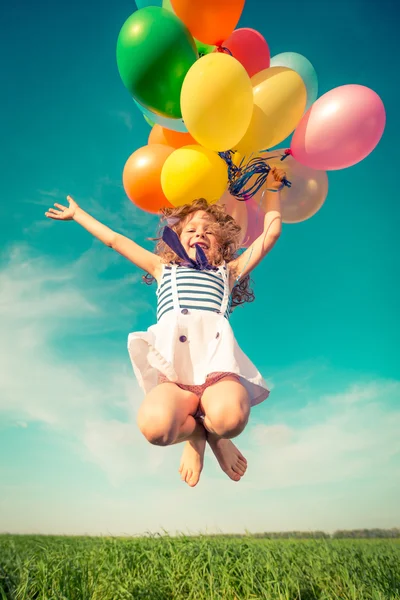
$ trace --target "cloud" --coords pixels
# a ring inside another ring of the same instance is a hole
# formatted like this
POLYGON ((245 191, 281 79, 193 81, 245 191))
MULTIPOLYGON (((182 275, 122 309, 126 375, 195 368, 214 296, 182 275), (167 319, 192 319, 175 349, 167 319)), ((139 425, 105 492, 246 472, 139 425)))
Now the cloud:
MULTIPOLYGON (((82 196, 76 195, 72 189, 62 192, 58 189, 50 190, 37 190, 35 194, 21 201, 25 204, 40 206, 44 210, 36 210, 29 221, 28 225, 23 228, 24 240, 32 239, 32 243, 36 243, 37 237, 43 230, 53 227, 65 227, 65 224, 58 223, 45 217, 44 213, 56 202, 68 207, 67 194, 71 195, 81 208, 98 220, 115 231, 134 239, 144 245, 146 238, 155 236, 158 225, 158 217, 136 207, 126 196, 122 183, 122 178, 117 180, 106 174, 95 181, 90 195, 82 196)), ((15 218, 21 221, 21 214, 16 214, 15 218)), ((66 226, 71 227, 71 223, 66 226)))
MULTIPOLYGON (((224 516, 224 502, 229 500, 234 486, 219 469, 214 458, 208 449, 205 468, 199 488, 187 491, 176 472, 182 446, 155 448, 148 444, 137 430, 135 418, 142 396, 132 374, 126 351, 127 323, 138 321, 138 313, 150 308, 145 290, 137 287, 141 274, 137 272, 118 279, 109 279, 115 266, 115 255, 95 244, 73 264, 58 265, 54 258, 38 255, 27 245, 12 246, 4 257, 0 278, 1 297, 0 304, 0 410, 3 423, 24 428, 33 422, 39 422, 52 431, 63 433, 81 460, 93 464, 107 476, 113 487, 123 488, 149 476, 164 496, 164 510, 154 498, 154 509, 160 524, 173 528, 177 496, 183 500, 190 493, 191 510, 183 513, 188 524, 194 509, 199 510, 198 528, 218 525, 227 530, 234 530, 235 510, 224 516), (220 498, 213 509, 206 504, 210 494, 220 498), (129 309, 133 286, 135 286, 135 312, 129 309)), ((397 407, 400 394, 400 382, 374 379, 339 372, 326 365, 299 366, 273 375, 275 390, 270 400, 255 409, 246 432, 236 442, 249 460, 248 474, 235 489, 235 503, 248 501, 250 494, 259 499, 292 488, 307 506, 305 490, 382 478, 389 482, 399 481, 399 467, 395 459, 399 452, 400 413, 397 407), (284 399, 292 394, 295 386, 297 407, 284 399), (293 377, 296 372, 304 373, 297 383, 293 377)), ((142 501, 147 508, 151 492, 142 501)), ((149 517, 148 522, 153 529, 155 518, 149 517)), ((242 523, 256 522, 256 517, 242 523)))
POLYGON ((111 111, 110 112, 111 116, 115 117, 121 121, 128 130, 132 130, 133 128, 133 121, 131 113, 127 112, 128 111, 117 110, 113 110, 111 111))
POLYGON ((86 459, 96 464, 107 474, 110 482, 116 487, 127 481, 133 481, 139 477, 145 475, 157 476, 156 472, 164 462, 165 456, 164 449, 149 445, 139 431, 134 421, 127 423, 115 420, 88 420, 85 424, 85 428, 82 440, 85 448, 87 450, 86 459), (136 460, 139 455, 141 460, 136 460))
MULTIPOLYGON (((118 339, 126 339, 129 325, 138 319, 137 311, 150 308, 148 302, 136 289, 134 309, 128 310, 127 296, 132 295, 132 288, 139 285, 140 272, 117 281, 97 278, 108 260, 98 248, 93 248, 72 265, 58 266, 54 259, 37 255, 28 246, 20 245, 9 249, 0 272, 0 287, 2 291, 0 306, 0 411, 3 423, 25 427, 31 422, 43 423, 52 430, 66 432, 75 439, 78 446, 85 448, 91 459, 115 478, 115 464, 105 462, 104 453, 100 448, 101 440, 112 453, 113 442, 117 440, 114 458, 120 460, 122 451, 133 453, 137 443, 141 447, 142 463, 146 465, 146 445, 134 431, 133 426, 135 411, 142 398, 131 371, 125 343, 110 345, 110 352, 101 351, 97 341, 112 333, 118 333, 118 339), (112 417, 115 412, 122 414, 126 422, 118 422, 112 417), (94 434, 97 426, 100 433, 94 434), (70 341, 73 349, 69 350, 70 341)), ((132 468, 123 475, 121 466, 121 477, 133 476, 132 468)), ((150 467, 155 461, 149 452, 150 467)))
POLYGON ((400 410, 390 407, 398 403, 400 396, 400 382, 365 380, 351 385, 336 394, 316 396, 299 410, 282 411, 278 422, 268 425, 260 423, 251 428, 248 435, 251 470, 259 473, 257 488, 274 489, 345 481, 385 475, 395 479, 400 469, 393 464, 393 458, 400 453, 400 410))

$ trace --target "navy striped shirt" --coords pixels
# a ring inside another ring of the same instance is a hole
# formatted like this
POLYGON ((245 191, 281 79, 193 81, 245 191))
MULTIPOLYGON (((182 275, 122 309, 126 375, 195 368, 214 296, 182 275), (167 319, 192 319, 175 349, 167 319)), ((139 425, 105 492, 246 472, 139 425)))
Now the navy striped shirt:
MULTIPOLYGON (((224 280, 222 274, 218 271, 199 270, 187 267, 178 266, 176 272, 176 278, 178 297, 180 308, 204 310, 219 312, 221 308, 224 296, 224 280)), ((163 271, 162 279, 156 293, 158 298, 157 309, 157 320, 160 320, 164 314, 174 309, 171 280, 172 267, 165 265, 163 271)), ((231 311, 231 304, 232 300, 230 295, 226 311, 224 316, 228 318, 231 311)), ((226 266, 221 267, 226 270, 226 266)))

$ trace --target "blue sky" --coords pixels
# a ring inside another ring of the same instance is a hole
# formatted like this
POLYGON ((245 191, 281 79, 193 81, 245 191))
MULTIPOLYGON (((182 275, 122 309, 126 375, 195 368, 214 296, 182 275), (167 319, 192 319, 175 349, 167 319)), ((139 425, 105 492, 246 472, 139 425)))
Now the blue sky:
POLYGON ((71 193, 83 208, 108 225, 151 248, 145 238, 154 234, 158 218, 135 209, 125 196, 120 179, 127 156, 147 142, 149 129, 119 79, 114 55, 119 28, 136 7, 126 0, 102 7, 97 1, 29 4, 26 0, 4 6, 1 27, 3 90, 1 99, 2 163, 0 286, 0 531, 55 533, 126 534, 165 529, 172 531, 251 531, 399 526, 400 379, 398 353, 399 288, 397 227, 400 213, 395 180, 399 123, 393 77, 397 69, 396 18, 393 2, 354 0, 329 4, 288 0, 280 7, 248 0, 239 25, 257 28, 268 41, 272 55, 292 50, 307 56, 318 72, 320 95, 339 85, 355 82, 373 88, 381 97, 387 109, 387 128, 377 150, 355 168, 329 173, 330 193, 321 211, 306 223, 285 226, 278 244, 254 274, 256 302, 235 311, 232 321, 238 341, 273 387, 269 400, 253 410, 251 422, 237 443, 250 462, 248 472, 238 486, 225 477, 208 452, 200 486, 192 490, 180 481, 177 470, 182 447, 156 448, 146 443, 134 424, 141 394, 132 373, 125 345, 129 331, 145 329, 155 321, 155 289, 140 284, 140 271, 90 237, 74 223, 56 223, 45 220, 45 209, 71 193))

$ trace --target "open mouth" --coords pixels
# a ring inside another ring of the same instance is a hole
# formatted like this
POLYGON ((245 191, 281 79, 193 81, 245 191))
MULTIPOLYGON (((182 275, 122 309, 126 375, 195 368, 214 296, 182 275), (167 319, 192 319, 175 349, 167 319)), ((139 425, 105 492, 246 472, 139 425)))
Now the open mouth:
POLYGON ((195 244, 191 245, 191 248, 195 248, 196 245, 200 246, 203 249, 208 249, 208 248, 207 244, 206 244, 202 242, 196 242, 195 244))

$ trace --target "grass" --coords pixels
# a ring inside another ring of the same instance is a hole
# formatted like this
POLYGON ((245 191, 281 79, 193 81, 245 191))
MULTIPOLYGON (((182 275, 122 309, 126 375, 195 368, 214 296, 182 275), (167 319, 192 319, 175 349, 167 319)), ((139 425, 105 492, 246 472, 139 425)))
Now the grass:
POLYGON ((128 600, 132 599, 155 600, 315 600, 381 600, 400 598, 400 540, 271 540, 251 538, 193 537, 110 538, 26 536, 1 535, 0 540, 0 600, 128 600))

